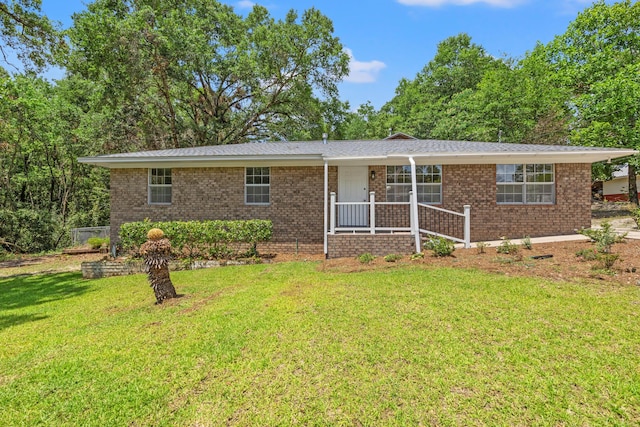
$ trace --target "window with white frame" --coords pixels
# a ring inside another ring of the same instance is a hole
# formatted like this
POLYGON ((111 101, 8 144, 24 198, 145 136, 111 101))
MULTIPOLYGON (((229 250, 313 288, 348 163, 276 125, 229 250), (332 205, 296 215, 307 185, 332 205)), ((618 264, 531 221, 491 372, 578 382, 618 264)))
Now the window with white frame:
POLYGON ((270 203, 270 167, 247 167, 245 175, 245 204, 254 204, 265 205, 270 203))
POLYGON ((551 204, 555 203, 555 176, 553 164, 504 164, 496 166, 497 196, 497 203, 502 204, 551 204))
MULTIPOLYGON (((435 204, 440 204, 442 201, 442 169, 441 165, 416 165, 416 175, 417 197, 418 203, 435 204)), ((409 202, 409 193, 412 189, 411 166, 407 165, 401 166, 387 166, 386 183, 387 194, 385 199, 389 202, 409 202)))
POLYGON ((171 168, 154 168, 149 169, 148 180, 148 202, 151 204, 171 204, 172 198, 172 185, 171 168))

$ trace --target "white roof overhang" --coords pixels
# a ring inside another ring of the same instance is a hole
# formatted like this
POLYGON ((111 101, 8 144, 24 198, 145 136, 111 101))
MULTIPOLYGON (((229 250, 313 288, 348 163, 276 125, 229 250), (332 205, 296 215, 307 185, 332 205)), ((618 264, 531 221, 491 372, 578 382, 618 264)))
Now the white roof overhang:
POLYGON ((79 162, 110 168, 135 168, 168 167, 176 168, 217 167, 286 166, 322 166, 325 161, 330 165, 348 166, 367 165, 406 165, 410 156, 419 164, 502 164, 525 163, 592 163, 638 154, 636 150, 603 150, 518 152, 498 152, 418 153, 395 153, 387 155, 355 156, 324 156, 320 154, 288 155, 217 156, 160 156, 154 157, 112 156, 83 157, 78 159, 79 162))

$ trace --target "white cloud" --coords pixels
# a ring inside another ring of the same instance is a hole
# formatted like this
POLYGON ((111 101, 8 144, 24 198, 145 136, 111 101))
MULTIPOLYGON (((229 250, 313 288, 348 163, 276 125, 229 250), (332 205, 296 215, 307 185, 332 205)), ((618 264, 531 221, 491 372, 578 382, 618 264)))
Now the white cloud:
POLYGON ((345 48, 345 51, 348 55, 350 59, 349 66, 350 71, 348 76, 344 80, 352 83, 371 83, 375 82, 379 72, 386 67, 386 64, 380 61, 376 60, 365 62, 356 60, 353 55, 352 50, 345 48))
POLYGON ((397 0, 399 3, 410 6, 416 6, 437 7, 447 5, 457 5, 461 6, 470 5, 477 3, 485 3, 491 6, 508 8, 517 6, 529 0, 397 0))
POLYGON ((243 9, 250 9, 254 7, 255 5, 255 3, 249 0, 241 0, 237 2, 237 4, 238 8, 243 9))

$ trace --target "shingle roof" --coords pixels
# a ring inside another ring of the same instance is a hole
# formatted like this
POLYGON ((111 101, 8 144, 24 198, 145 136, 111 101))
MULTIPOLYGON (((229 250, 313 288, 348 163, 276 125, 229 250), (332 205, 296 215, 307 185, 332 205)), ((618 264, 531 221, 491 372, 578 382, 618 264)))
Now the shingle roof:
POLYGON ((459 157, 475 158, 474 163, 496 163, 487 158, 482 161, 477 160, 482 157, 529 156, 576 156, 575 161, 583 163, 610 158, 621 157, 637 153, 633 150, 561 145, 546 145, 434 140, 363 140, 333 141, 287 142, 248 143, 244 144, 208 146, 114 154, 78 159, 84 163, 97 164, 114 168, 119 163, 146 162, 216 161, 274 159, 285 161, 289 160, 346 161, 357 159, 361 160, 412 156, 422 158, 431 157, 443 160, 459 157))

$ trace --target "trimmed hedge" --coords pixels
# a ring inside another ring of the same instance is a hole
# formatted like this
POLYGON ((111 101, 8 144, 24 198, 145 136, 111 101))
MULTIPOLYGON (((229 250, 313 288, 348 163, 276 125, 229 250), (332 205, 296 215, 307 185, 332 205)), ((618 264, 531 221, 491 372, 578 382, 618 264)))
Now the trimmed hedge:
POLYGON ((121 226, 119 232, 120 244, 123 251, 132 255, 137 255, 139 248, 147 239, 147 232, 153 228, 160 228, 171 242, 174 254, 177 258, 229 258, 241 256, 257 256, 257 242, 265 242, 271 240, 273 229, 272 222, 268 220, 238 220, 226 221, 220 220, 198 221, 183 221, 153 222, 145 219, 145 221, 126 223, 121 226))

